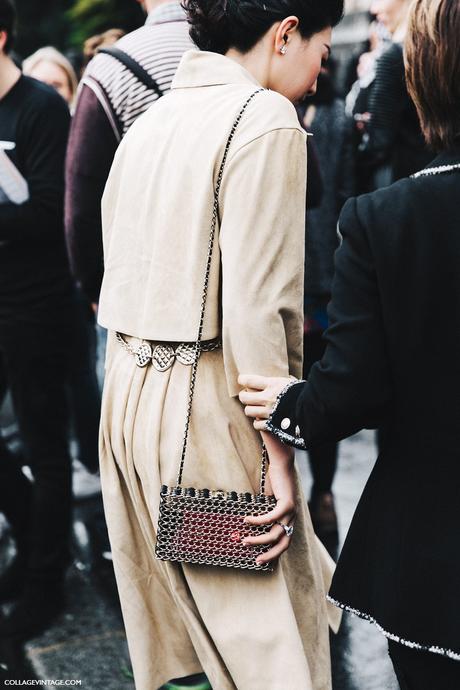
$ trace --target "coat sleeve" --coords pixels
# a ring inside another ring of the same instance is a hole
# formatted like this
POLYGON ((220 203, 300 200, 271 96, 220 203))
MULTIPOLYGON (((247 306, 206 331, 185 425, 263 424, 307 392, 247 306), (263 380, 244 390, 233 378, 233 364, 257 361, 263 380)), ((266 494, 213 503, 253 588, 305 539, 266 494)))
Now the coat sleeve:
POLYGON ((98 302, 103 273, 103 260, 101 210, 101 201, 104 189, 118 144, 114 131, 100 102, 92 90, 85 83, 81 91, 72 124, 67 151, 66 175, 65 224, 68 250, 72 272, 90 301, 98 302))
POLYGON ((250 142, 237 151, 228 163, 222 184, 220 210, 221 214, 220 241, 222 268, 222 330, 224 362, 230 396, 236 396, 240 391, 237 381, 239 374, 255 371, 271 376, 300 376, 302 369, 303 341, 303 289, 306 169, 306 146, 304 133, 294 128, 271 131, 250 142))
POLYGON ((377 279, 367 238, 358 216, 356 199, 352 199, 345 205, 339 224, 343 242, 336 254, 336 270, 329 309, 330 326, 326 333, 327 347, 323 359, 312 368, 308 381, 289 386, 281 396, 269 422, 269 429, 288 444, 306 448, 328 441, 343 439, 363 428, 377 428, 385 421, 392 395, 391 380, 385 344, 385 335, 377 279))

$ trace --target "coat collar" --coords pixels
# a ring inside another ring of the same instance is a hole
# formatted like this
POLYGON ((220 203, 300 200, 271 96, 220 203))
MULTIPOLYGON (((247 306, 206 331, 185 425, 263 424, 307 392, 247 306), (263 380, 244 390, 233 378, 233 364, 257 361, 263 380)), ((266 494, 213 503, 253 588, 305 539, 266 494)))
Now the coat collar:
POLYGON ((250 84, 261 87, 258 81, 243 67, 233 60, 223 55, 211 52, 194 50, 190 50, 185 53, 180 63, 172 84, 172 89, 189 88, 230 84, 250 84))

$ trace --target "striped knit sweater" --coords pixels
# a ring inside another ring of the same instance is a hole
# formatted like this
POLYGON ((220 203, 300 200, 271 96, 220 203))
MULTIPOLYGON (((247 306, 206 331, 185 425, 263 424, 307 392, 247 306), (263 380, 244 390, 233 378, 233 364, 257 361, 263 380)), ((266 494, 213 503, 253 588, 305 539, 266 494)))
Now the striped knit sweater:
MULTIPOLYGON (((74 276, 91 302, 97 303, 103 275, 103 256, 100 206, 103 192, 118 144, 134 121, 157 100, 158 95, 143 84, 132 72, 113 56, 99 53, 88 65, 79 88, 78 98, 69 139, 66 166, 66 192, 65 217, 66 235, 70 261, 74 276)), ((185 14, 178 0, 173 0, 161 4, 150 13, 144 26, 120 39, 115 46, 130 56, 155 80, 163 93, 168 91, 183 53, 192 48, 185 14)))
MULTIPOLYGON (((183 53, 192 47, 184 12, 178 2, 168 2, 158 6, 149 16, 144 26, 120 39, 115 46, 133 58, 154 78, 163 93, 167 92, 170 88, 172 80, 183 53)), ((82 83, 95 91, 96 95, 103 100, 104 107, 109 106, 117 121, 112 123, 123 136, 137 117, 141 114, 159 97, 139 81, 128 69, 112 56, 99 54, 90 62, 83 78, 82 83)))

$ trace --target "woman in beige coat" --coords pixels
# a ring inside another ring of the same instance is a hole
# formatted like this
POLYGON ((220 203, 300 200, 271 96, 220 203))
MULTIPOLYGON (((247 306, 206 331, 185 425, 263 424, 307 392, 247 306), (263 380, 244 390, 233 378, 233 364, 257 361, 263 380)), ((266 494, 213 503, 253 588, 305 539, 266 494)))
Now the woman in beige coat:
POLYGON ((219 197, 219 218, 206 303, 203 340, 221 343, 221 347, 200 354, 183 485, 255 493, 259 484, 261 443, 239 401, 238 374, 258 368, 272 376, 301 375, 306 152, 305 137, 291 103, 314 89, 321 62, 329 56, 331 29, 343 13, 341 0, 318 3, 289 0, 226 2, 219 0, 190 0, 188 9, 192 37, 202 50, 185 54, 169 93, 134 124, 118 150, 103 199, 105 271, 98 321, 109 330, 101 435, 101 476, 108 529, 137 690, 154 690, 171 678, 205 671, 214 690, 327 690, 331 687, 326 594, 332 569, 314 536, 297 479, 292 457, 277 440, 269 438, 270 484, 278 502, 274 515, 279 522, 265 538, 271 549, 263 558, 271 561, 286 551, 272 574, 166 562, 154 558, 161 486, 175 484, 180 459, 191 371, 177 345, 196 341, 216 179, 231 127, 247 98, 263 87, 246 109, 230 146, 219 197), (145 341, 164 347, 146 367, 134 354, 145 341), (292 525, 296 521, 292 539, 282 525, 292 525))

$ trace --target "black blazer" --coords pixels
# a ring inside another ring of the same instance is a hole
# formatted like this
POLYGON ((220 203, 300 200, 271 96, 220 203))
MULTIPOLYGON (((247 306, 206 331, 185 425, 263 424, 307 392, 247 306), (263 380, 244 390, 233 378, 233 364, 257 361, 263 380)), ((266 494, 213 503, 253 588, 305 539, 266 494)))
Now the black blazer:
MULTIPOLYGON (((339 223, 343 242, 336 255, 336 266, 325 357, 312 369, 308 382, 294 384, 281 397, 268 426, 285 442, 309 448, 325 441, 342 439, 365 427, 385 427, 386 431, 380 454, 357 509, 339 561, 330 596, 337 603, 378 624, 388 636, 440 651, 460 661, 460 171, 400 181, 392 186, 347 202, 339 223)), ((440 156, 432 165, 460 163, 460 149, 440 156)))

